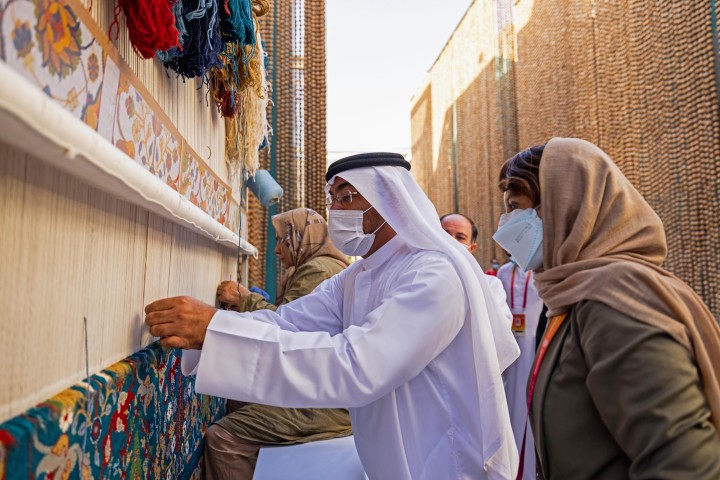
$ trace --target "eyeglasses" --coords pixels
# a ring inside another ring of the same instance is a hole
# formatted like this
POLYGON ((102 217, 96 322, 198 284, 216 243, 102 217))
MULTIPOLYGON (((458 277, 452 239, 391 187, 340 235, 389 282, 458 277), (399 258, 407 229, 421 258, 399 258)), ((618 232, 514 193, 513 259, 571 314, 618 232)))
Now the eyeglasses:
POLYGON ((326 203, 326 207, 330 208, 335 201, 342 206, 348 206, 352 201, 354 195, 359 195, 359 192, 347 191, 343 193, 335 196, 327 193, 325 203, 326 203))

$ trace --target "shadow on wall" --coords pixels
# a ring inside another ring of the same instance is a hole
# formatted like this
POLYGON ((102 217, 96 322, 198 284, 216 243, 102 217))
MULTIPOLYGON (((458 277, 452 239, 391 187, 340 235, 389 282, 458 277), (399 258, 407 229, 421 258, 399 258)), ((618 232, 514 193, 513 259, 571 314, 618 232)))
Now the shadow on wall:
POLYGON ((456 211, 455 198, 457 188, 457 210, 473 219, 478 227, 478 248, 474 254, 484 268, 488 267, 492 258, 504 258, 503 252, 491 238, 496 229, 500 215, 504 212, 501 193, 497 186, 499 170, 504 160, 517 152, 517 132, 514 96, 507 93, 514 90, 514 63, 493 59, 457 98, 454 105, 443 112, 441 127, 442 131, 436 154, 432 154, 432 93, 433 85, 429 84, 416 101, 413 111, 413 168, 418 181, 436 207, 440 215, 456 211))
POLYGON ((595 143, 608 153, 664 221, 669 252, 664 266, 683 279, 698 292, 716 316, 720 318, 720 268, 716 263, 702 260, 720 257, 720 224, 710 221, 707 212, 720 205, 720 164, 713 159, 720 158, 719 107, 713 50, 711 6, 700 0, 658 3, 647 0, 635 2, 574 2, 566 0, 536 0, 528 23, 517 35, 518 129, 521 149, 556 135, 580 137, 595 143), (658 21, 680 17, 680 22, 658 21))

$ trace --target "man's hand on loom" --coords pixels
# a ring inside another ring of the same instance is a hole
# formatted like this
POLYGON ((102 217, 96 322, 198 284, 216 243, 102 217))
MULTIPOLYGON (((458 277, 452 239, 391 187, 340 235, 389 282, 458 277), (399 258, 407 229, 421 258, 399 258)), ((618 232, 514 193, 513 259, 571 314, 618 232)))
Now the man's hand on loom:
POLYGON ((150 333, 154 336, 161 337, 161 344, 165 347, 188 349, 201 349, 203 344, 207 328, 213 316, 217 310, 210 306, 194 298, 186 296, 159 299, 145 307, 145 322, 150 328, 150 333))

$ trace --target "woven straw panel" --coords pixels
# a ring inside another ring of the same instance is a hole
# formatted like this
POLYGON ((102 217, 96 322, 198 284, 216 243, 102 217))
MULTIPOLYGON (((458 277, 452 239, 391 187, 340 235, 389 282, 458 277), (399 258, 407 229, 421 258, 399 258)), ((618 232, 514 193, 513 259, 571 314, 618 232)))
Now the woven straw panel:
POLYGON ((556 135, 581 137, 594 142, 609 154, 662 218, 666 231, 669 252, 665 267, 690 284, 702 297, 716 315, 720 315, 720 294, 717 265, 702 259, 720 258, 720 225, 709 221, 708 211, 719 202, 720 144, 718 133, 718 107, 710 12, 706 2, 692 0, 675 2, 573 2, 550 0, 534 2, 531 20, 518 35, 519 135, 521 149, 556 135))
MULTIPOLYGON (((276 172, 275 177, 285 192, 277 207, 277 213, 301 207, 309 207, 324 215, 325 211, 323 186, 326 166, 326 143, 325 2, 321 0, 275 0, 270 2, 271 10, 258 20, 268 56, 268 74, 273 88, 273 104, 269 105, 268 118, 274 120, 272 141, 275 151, 276 172)), ((265 285, 265 257, 268 231, 268 210, 260 206, 254 197, 249 201, 249 241, 260 248, 260 257, 256 260, 251 260, 249 266, 249 284, 265 285)), ((261 168, 270 168, 270 151, 264 150, 260 155, 261 168)), ((278 260, 277 268, 278 276, 281 272, 281 266, 278 260)))
POLYGON ((452 124, 446 105, 439 109, 433 98, 443 91, 454 91, 452 71, 473 71, 476 77, 469 89, 455 91, 460 168, 459 177, 460 211, 476 219, 480 232, 480 261, 487 262, 492 249, 487 247, 501 208, 495 179, 498 167, 513 152, 558 136, 582 137, 598 145, 609 154, 662 218, 666 229, 669 252, 665 267, 690 284, 720 317, 720 266, 705 260, 720 258, 720 226, 710 214, 720 201, 720 132, 710 9, 706 1, 688 0, 674 2, 534 0, 474 2, 429 74, 429 81, 415 98, 412 109, 413 161, 418 180, 441 212, 453 210, 453 170, 434 168, 452 153, 452 124), (477 72, 477 61, 458 56, 456 51, 476 49, 475 43, 491 48, 494 65, 477 72))
POLYGON ((457 211, 473 218, 479 230, 478 245, 475 255, 483 267, 488 266, 493 257, 501 258, 502 252, 491 239, 503 204, 494 185, 502 160, 517 150, 515 118, 516 110, 514 96, 505 94, 515 90, 513 65, 506 57, 512 58, 513 47, 512 24, 504 24, 502 36, 498 34, 498 26, 502 24, 499 12, 491 2, 475 2, 468 11, 429 73, 427 82, 412 99, 411 128, 414 175, 435 205, 440 215, 457 211), (455 158, 457 158, 457 207, 455 195, 455 158), (501 45, 505 53, 503 59, 497 56, 501 45))
POLYGON ((304 205, 323 215, 326 213, 324 193, 327 151, 326 130, 326 87, 325 0, 307 0, 305 4, 305 70, 305 123, 304 127, 305 140, 305 198, 304 205))

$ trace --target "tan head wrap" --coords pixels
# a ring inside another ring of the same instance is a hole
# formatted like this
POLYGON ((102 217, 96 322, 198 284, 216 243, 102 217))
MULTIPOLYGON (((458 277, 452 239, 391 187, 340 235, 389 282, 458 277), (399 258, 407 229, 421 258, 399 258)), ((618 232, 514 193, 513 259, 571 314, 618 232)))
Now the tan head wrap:
POLYGON ((280 243, 280 247, 290 261, 290 267, 286 269, 281 279, 276 303, 279 304, 293 277, 297 268, 313 258, 323 256, 331 257, 343 266, 347 266, 348 262, 345 256, 332 244, 325 219, 313 210, 305 208, 300 208, 278 214, 272 217, 272 223, 280 243))
POLYGON ((667 252, 665 235, 661 220, 608 156, 596 146, 583 140, 555 138, 546 145, 540 162, 541 214, 543 221, 543 249, 544 271, 536 275, 536 285, 551 314, 559 313, 581 300, 593 300, 605 304, 638 320, 661 328, 692 352, 698 367, 715 428, 720 432, 720 327, 709 310, 695 292, 682 281, 661 267, 667 252))

